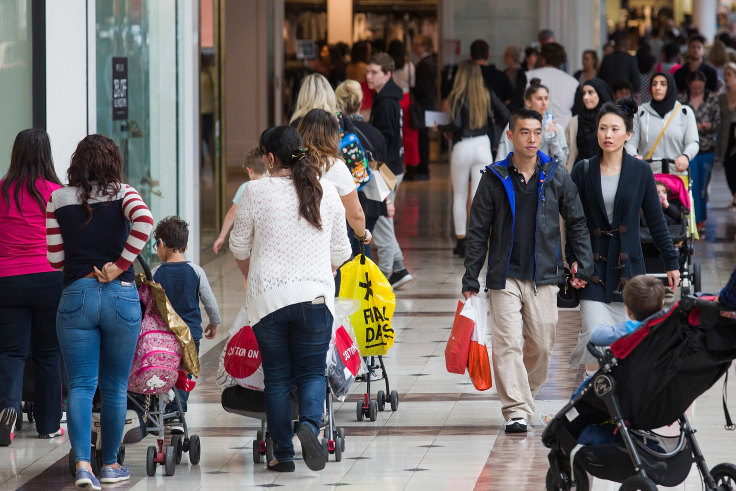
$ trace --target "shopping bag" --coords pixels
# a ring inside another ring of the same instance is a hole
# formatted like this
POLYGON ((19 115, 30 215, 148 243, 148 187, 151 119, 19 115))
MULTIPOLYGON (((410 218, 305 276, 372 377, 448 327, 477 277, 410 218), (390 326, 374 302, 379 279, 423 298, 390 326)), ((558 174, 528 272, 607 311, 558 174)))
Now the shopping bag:
POLYGON ((254 333, 248 322, 246 308, 242 307, 229 332, 229 339, 221 354, 217 375, 217 383, 222 389, 235 385, 239 385, 245 388, 263 391, 264 382, 259 349, 254 333))
POLYGON ((359 310, 348 317, 355 333, 362 357, 384 355, 393 344, 395 334, 391 324, 396 302, 391 285, 374 262, 361 254, 340 268, 341 279, 339 297, 359 300, 360 304, 359 310))
POLYGON ((470 341, 474 326, 474 321, 466 315, 462 315, 464 311, 467 315, 472 308, 472 302, 470 299, 465 303, 459 300, 453 324, 452 330, 445 349, 446 370, 451 373, 464 374, 466 370, 470 345, 470 341))
POLYGON ((335 332, 329 346, 327 358, 327 378, 333 395, 340 401, 344 401, 349 391, 350 386, 361 371, 365 371, 365 364, 360 354, 357 342, 350 335, 344 326, 339 326, 335 332))
POLYGON ((491 369, 488 352, 486 344, 487 321, 485 308, 481 308, 481 300, 476 297, 470 297, 475 299, 475 324, 470 341, 470 347, 468 355, 468 371, 472 382, 476 389, 482 391, 486 390, 492 387, 492 380, 491 369))

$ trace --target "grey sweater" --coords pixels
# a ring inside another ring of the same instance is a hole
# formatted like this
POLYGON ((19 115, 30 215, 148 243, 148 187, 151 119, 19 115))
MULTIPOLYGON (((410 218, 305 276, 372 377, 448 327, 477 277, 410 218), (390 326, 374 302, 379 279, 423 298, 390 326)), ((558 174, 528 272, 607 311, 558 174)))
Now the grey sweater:
MULTIPOLYGON (((657 161, 664 158, 673 159, 681 155, 686 155, 690 161, 699 153, 699 138, 694 111, 688 105, 681 105, 678 110, 678 102, 674 107, 677 111, 654 151, 651 160, 657 161)), ((644 103, 639 109, 634 121, 634 125, 632 137, 625 145, 626 152, 632 155, 639 155, 646 158, 673 111, 668 112, 663 119, 651 107, 650 103, 644 103)))

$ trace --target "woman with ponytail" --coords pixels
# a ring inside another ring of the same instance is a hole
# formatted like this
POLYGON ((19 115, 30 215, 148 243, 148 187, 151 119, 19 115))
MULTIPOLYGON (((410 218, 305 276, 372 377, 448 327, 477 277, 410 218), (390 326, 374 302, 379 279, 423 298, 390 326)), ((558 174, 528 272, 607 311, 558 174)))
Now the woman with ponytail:
POLYGON ((350 258, 351 250, 345 222, 345 211, 334 185, 322 178, 322 163, 314 151, 306 149, 297 130, 287 125, 265 129, 260 138, 260 147, 266 159, 270 177, 252 182, 245 190, 239 204, 230 241, 230 248, 247 280, 246 303, 249 319, 258 342, 264 372, 265 394, 269 432, 275 444, 274 460, 268 463, 268 470, 287 472, 295 471, 290 398, 291 384, 297 385, 300 417, 296 430, 306 465, 312 470, 324 469, 325 461, 318 438, 326 392, 325 361, 332 330, 335 289, 332 270, 350 258))
POLYGON ((646 273, 642 252, 639 231, 640 215, 642 211, 666 270, 670 286, 673 290, 679 283, 680 276, 678 258, 667 227, 652 171, 649 164, 627 153, 624 146, 631 137, 637 106, 633 98, 623 98, 616 103, 608 102, 601 107, 596 122, 598 143, 601 151, 591 158, 576 163, 570 176, 578 189, 590 232, 594 261, 594 271, 587 285, 581 292, 580 306, 582 325, 577 344, 570 355, 569 362, 573 367, 584 362, 590 372, 598 368, 597 362, 587 351, 586 346, 592 329, 598 325, 614 325, 628 320, 621 293, 627 281, 635 276, 646 273), (629 183, 641 183, 634 187, 629 183))

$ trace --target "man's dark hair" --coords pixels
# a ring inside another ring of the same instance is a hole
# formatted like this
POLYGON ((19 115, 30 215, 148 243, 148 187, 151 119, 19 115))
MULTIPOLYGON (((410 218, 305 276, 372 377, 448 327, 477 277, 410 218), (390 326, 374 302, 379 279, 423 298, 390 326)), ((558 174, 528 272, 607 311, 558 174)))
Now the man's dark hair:
POLYGON ((669 63, 676 62, 681 54, 679 46, 676 42, 672 42, 664 45, 662 49, 663 51, 664 61, 669 63))
POLYGON ((532 109, 526 108, 521 108, 523 109, 516 110, 511 116, 509 120, 509 130, 513 132, 515 128, 518 121, 523 119, 524 120, 533 119, 537 120, 542 124, 543 119, 540 113, 532 109))
POLYGON ((637 321, 642 321, 662 309, 665 293, 665 288, 661 280, 651 276, 643 275, 638 275, 628 281, 623 290, 623 297, 624 303, 631 311, 637 321))
POLYGON ((541 51, 540 55, 543 59, 545 64, 558 68, 564 63, 566 62, 566 52, 564 48, 561 44, 554 42, 545 44, 541 47, 541 51))
POLYGON ((694 42, 699 42, 703 45, 705 46, 706 42, 706 38, 700 34, 694 34, 688 38, 687 45, 689 46, 694 42))
POLYGON ((368 60, 367 64, 374 64, 380 66, 383 73, 385 74, 389 73, 393 73, 395 69, 395 63, 392 57, 388 54, 384 52, 380 52, 373 55, 368 60))
POLYGON ((611 88, 613 93, 615 93, 618 91, 625 90, 629 90, 629 92, 633 92, 633 88, 629 82, 625 80, 618 80, 613 83, 611 88))
POLYGON ((612 34, 611 38, 614 44, 615 48, 620 50, 622 49, 626 49, 628 44, 628 35, 626 31, 617 31, 612 34))
POLYGON ((489 59, 490 55, 490 48, 488 43, 483 40, 479 39, 472 42, 470 46, 470 58, 474 61, 485 60, 489 59))
POLYGON ((184 252, 187 246, 189 233, 188 228, 188 223, 177 216, 170 216, 159 221, 154 232, 154 236, 155 240, 162 239, 165 245, 175 252, 184 252))

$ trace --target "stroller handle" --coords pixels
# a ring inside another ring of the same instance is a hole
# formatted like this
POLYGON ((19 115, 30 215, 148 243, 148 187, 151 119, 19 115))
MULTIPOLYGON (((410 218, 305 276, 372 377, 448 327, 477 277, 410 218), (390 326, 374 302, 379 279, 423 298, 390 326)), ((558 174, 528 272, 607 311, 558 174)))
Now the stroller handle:
POLYGON ((598 361, 601 367, 604 366, 607 362, 605 355, 600 351, 592 341, 589 341, 586 346, 589 353, 593 355, 598 361))
POLYGON ((147 262, 143 255, 140 252, 137 257, 137 259, 142 268, 144 273, 146 277, 149 281, 153 281, 153 279, 150 267, 147 262))

